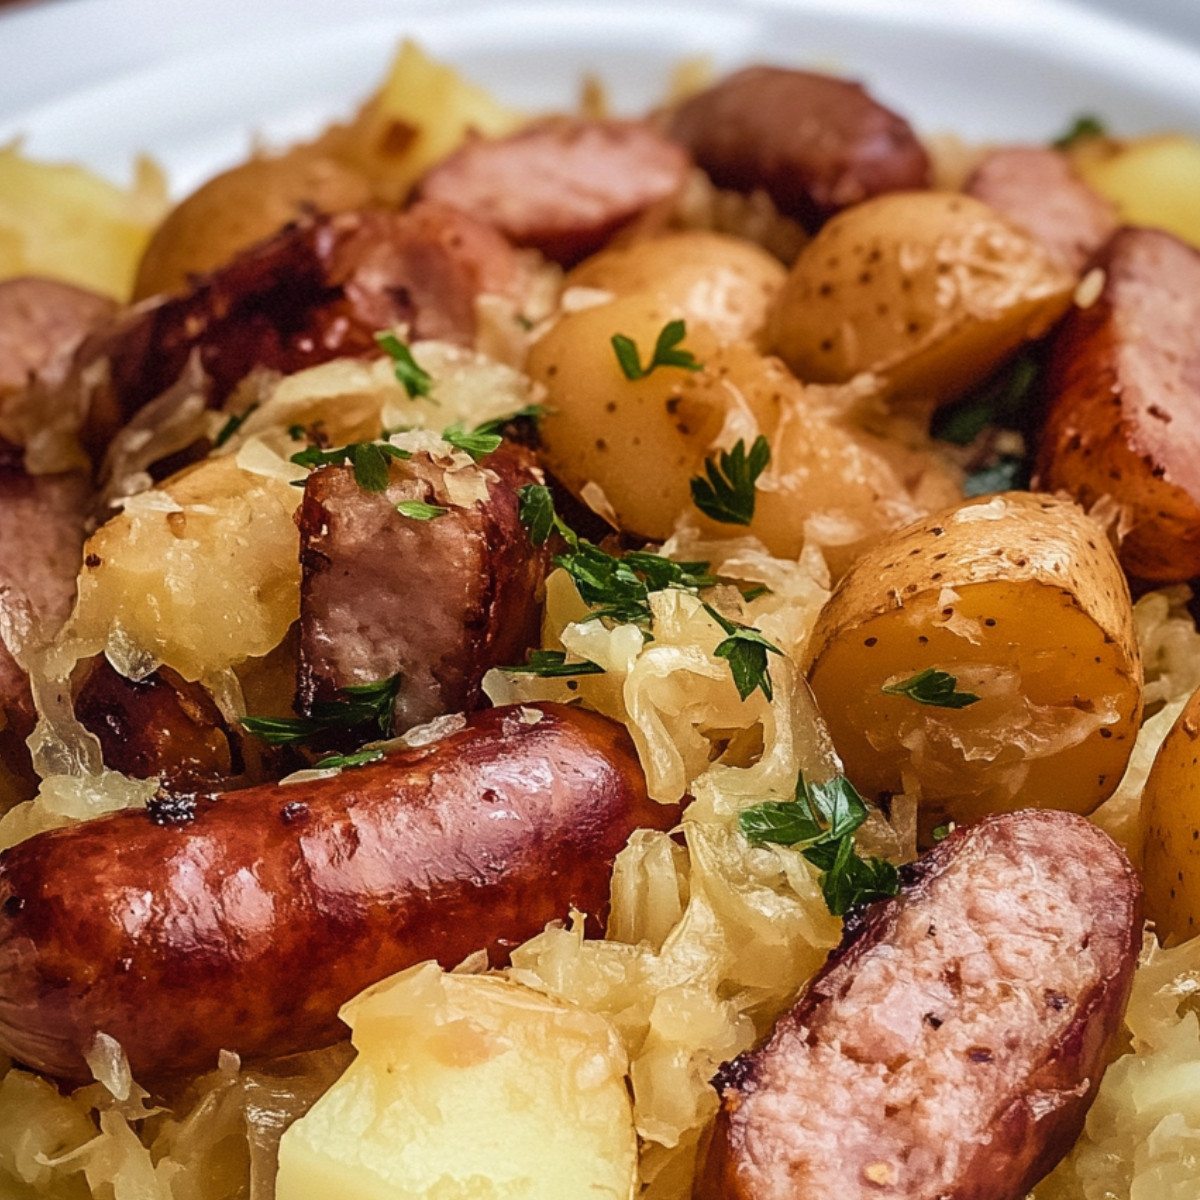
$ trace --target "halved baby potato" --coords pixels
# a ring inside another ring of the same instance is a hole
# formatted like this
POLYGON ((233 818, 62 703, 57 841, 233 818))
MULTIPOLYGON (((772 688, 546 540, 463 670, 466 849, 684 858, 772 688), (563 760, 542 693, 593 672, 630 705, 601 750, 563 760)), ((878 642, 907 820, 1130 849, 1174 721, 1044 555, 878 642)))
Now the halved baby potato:
POLYGON ((1116 788, 1132 749, 1141 716, 1141 673, 1128 588, 1114 553, 1100 528, 1070 501, 1022 492, 972 500, 908 526, 864 552, 841 581, 819 618, 810 643, 809 680, 850 779, 872 800, 903 792, 918 796, 922 837, 948 821, 968 823, 989 813, 1036 806, 1089 813, 1116 788))
POLYGON ((779 296, 772 320, 771 345, 803 381, 837 383, 868 371, 881 377, 890 397, 934 404, 946 402, 981 380, 1022 343, 1043 334, 1067 310, 1076 281, 1074 273, 1055 263, 1041 245, 978 199, 955 193, 929 191, 885 194, 846 210, 828 222, 798 257, 779 296))

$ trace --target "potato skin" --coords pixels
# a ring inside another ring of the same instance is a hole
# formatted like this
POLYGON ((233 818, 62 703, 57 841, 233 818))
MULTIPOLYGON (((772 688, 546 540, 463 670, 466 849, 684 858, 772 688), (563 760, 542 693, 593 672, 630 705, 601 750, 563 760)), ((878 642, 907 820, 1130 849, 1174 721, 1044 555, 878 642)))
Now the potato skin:
POLYGON ((1087 308, 1074 308, 1054 338, 1044 386, 1048 410, 1040 433, 1033 487, 1049 492, 1067 491, 1085 508, 1108 496, 1122 506, 1124 535, 1118 552, 1123 566, 1133 576, 1156 582, 1184 580, 1200 573, 1200 381, 1193 365, 1200 352, 1200 252, 1160 230, 1123 227, 1093 261, 1106 275, 1100 297, 1087 308))
POLYGON ((966 824, 991 812, 1038 806, 1088 813, 1116 788, 1132 748, 1141 716, 1141 669, 1127 584, 1103 531, 1070 501, 1022 492, 972 500, 908 526, 863 553, 839 584, 819 618, 810 643, 808 670, 811 685, 851 780, 871 799, 902 791, 919 791, 922 835, 948 820, 966 824), (980 702, 959 708, 935 707, 881 691, 930 668, 954 675, 957 690, 981 696, 980 702))
POLYGON ((838 214, 800 253, 779 296, 770 326, 771 345, 803 381, 837 383, 867 371, 882 376, 890 397, 939 403, 949 401, 985 376, 1024 341, 1042 335, 1066 311, 1075 281, 1075 274, 1055 264, 1039 244, 980 201, 955 193, 907 192, 877 197, 838 214))
POLYGON ((1141 812, 1144 850, 1144 876, 1147 916, 1154 922, 1160 941, 1177 943, 1195 936, 1200 915, 1200 716, 1200 692, 1195 693, 1186 705, 1162 743, 1144 787, 1141 812))
POLYGON ((372 198, 367 178, 351 168, 303 147, 286 154, 253 158, 213 177, 182 200, 155 230, 138 265, 133 294, 134 302, 161 293, 183 293, 190 287, 193 277, 216 269, 247 248, 277 232, 291 222, 316 212, 332 213, 366 207, 372 198))

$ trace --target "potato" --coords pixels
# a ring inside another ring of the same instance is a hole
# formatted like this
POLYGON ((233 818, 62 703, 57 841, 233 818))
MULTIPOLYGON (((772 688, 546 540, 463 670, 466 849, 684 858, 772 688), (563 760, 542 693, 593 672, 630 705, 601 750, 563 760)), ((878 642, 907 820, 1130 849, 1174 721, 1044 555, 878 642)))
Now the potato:
POLYGON ((740 238, 704 231, 687 231, 602 251, 567 274, 565 286, 599 289, 619 296, 646 292, 677 306, 688 321, 708 325, 722 342, 756 339, 762 329, 769 307, 785 281, 786 269, 769 253, 740 238))
POLYGON ((140 160, 132 187, 124 190, 78 166, 36 162, 24 157, 15 146, 0 147, 0 279, 28 274, 47 276, 85 287, 123 301, 130 297, 135 269, 151 232, 167 208, 166 186, 161 171, 147 160, 140 160))
POLYGON ((1174 943, 1190 939, 1200 932, 1200 771, 1200 690, 1193 695, 1164 739, 1152 766, 1143 791, 1141 815, 1143 838, 1145 903, 1147 917, 1154 922, 1160 941, 1174 943))
POLYGON ((660 367, 643 380, 630 381, 621 371, 610 342, 614 333, 633 337, 644 362, 665 322, 685 311, 642 292, 567 315, 531 349, 528 372, 548 390, 542 427, 545 464, 574 494, 584 496, 588 485, 601 489, 621 528, 658 541, 669 537, 680 514, 690 513, 710 536, 742 533, 743 527, 705 520, 692 503, 690 480, 704 473, 704 460, 742 439, 747 448, 761 432, 771 444, 772 464, 758 482, 754 517, 747 531, 761 539, 775 556, 795 557, 808 538, 823 545, 832 569, 839 574, 859 550, 883 532, 961 497, 956 475, 921 448, 870 435, 841 414, 822 393, 806 391, 775 359, 764 358, 746 343, 719 346, 709 326, 689 323, 684 344, 705 367, 699 372, 660 367))
POLYGON ((1128 588, 1114 553, 1099 527, 1069 500, 1015 492, 971 501, 908 526, 864 552, 841 581, 820 616, 810 642, 808 677, 848 776, 870 800, 905 791, 918 795, 922 836, 947 821, 970 822, 992 812, 1037 806, 1089 813, 1117 787, 1133 746, 1141 715, 1141 671, 1128 588), (922 672, 946 672, 953 692, 977 698, 959 708, 919 702, 905 691, 922 672))
MULTIPOLYGON (((235 457, 207 459, 130 501, 124 510, 98 529, 86 542, 76 609, 65 635, 104 650, 123 673, 138 677, 162 663, 191 681, 207 677, 249 657, 265 655, 281 641, 299 610, 298 532, 291 517, 304 494, 283 476, 242 469, 235 457)), ((303 469, 293 468, 293 477, 303 478, 303 469)))
POLYGON ((353 1000, 343 1011, 360 1054, 343 1076, 281 1139, 276 1200, 439 1200, 451 1197, 519 1197, 526 1200, 630 1200, 636 1179, 636 1144, 623 1050, 608 1020, 499 976, 446 974, 429 962, 392 977, 353 1000))
POLYGON ((960 194, 931 192, 891 193, 850 208, 829 221, 797 258, 773 312, 771 344, 803 381, 842 382, 864 371, 879 374, 892 398, 942 404, 985 377, 1025 340, 1042 335, 1069 306, 1075 275, 1052 262, 1045 250, 983 203, 960 194))
POLYGON ((1162 134, 1121 143, 1104 140, 1086 145, 1073 157, 1076 170, 1097 191, 1115 204, 1124 224, 1158 227, 1200 247, 1200 213, 1197 209, 1196 197, 1200 192, 1200 140, 1181 134, 1162 134))
POLYGON ((210 271, 309 211, 334 212, 364 207, 371 201, 371 188, 363 173, 303 146, 283 155, 254 157, 212 178, 174 208, 154 232, 139 263, 132 296, 136 301, 156 294, 186 291, 192 275, 210 271))

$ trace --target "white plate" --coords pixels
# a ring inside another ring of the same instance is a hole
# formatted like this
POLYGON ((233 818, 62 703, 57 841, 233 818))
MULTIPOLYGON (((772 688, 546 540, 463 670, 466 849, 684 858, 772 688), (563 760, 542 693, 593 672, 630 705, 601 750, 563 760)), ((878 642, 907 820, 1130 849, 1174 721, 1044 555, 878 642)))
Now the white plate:
MULTIPOLYGON (((381 76, 400 36, 413 35, 434 55, 452 61, 510 103, 534 109, 571 104, 582 74, 596 71, 609 84, 619 108, 634 112, 661 97, 671 66, 686 56, 709 53, 718 69, 754 59, 828 68, 854 74, 926 132, 954 130, 968 137, 1046 138, 1082 111, 1098 113, 1121 133, 1168 127, 1200 130, 1200 48, 1111 11, 1127 0, 1101 0, 1108 12, 1061 0, 530 0, 459 0, 454 4, 424 0, 215 0, 186 4, 157 0, 57 0, 0 15, 0 143, 23 134, 27 151, 40 157, 79 160, 116 179, 126 179, 135 154, 149 151, 165 164, 177 193, 246 154, 255 135, 279 142, 309 134, 330 118, 346 115, 381 76)), ((1156 0, 1153 12, 1186 20, 1192 0, 1156 0)))

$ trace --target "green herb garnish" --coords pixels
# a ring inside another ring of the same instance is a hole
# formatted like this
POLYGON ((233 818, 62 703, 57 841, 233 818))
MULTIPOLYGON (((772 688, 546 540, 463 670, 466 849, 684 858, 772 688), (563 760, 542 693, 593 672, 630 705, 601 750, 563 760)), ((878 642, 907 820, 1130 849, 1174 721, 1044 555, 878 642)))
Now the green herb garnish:
POLYGON ((931 424, 931 432, 935 438, 962 446, 970 445, 988 426, 995 425, 1011 429, 1023 429, 1028 423, 1034 398, 1033 387, 1040 373, 1039 362, 1028 352, 1019 355, 973 390, 936 413, 931 424))
POLYGON ((658 336, 651 358, 645 367, 641 366, 639 352, 635 342, 625 334, 612 335, 611 343, 622 371, 628 380, 634 381, 646 378, 658 367, 676 367, 691 371, 701 370, 702 366, 689 351, 679 348, 686 334, 686 324, 681 318, 666 323, 658 336))
POLYGON ((795 847, 822 872, 820 883, 828 909, 835 916, 843 916, 850 908, 894 895, 899 891, 899 878, 896 866, 884 859, 860 857, 855 847, 854 834, 867 818, 869 810, 859 793, 843 775, 822 784, 810 784, 800 775, 792 801, 762 803, 739 813, 739 829, 752 844, 771 843, 795 847))
POLYGON ((376 682, 345 687, 339 690, 344 699, 314 703, 309 717, 287 718, 269 718, 243 717, 240 723, 245 730, 271 745, 284 745, 301 743, 320 733, 335 729, 353 729, 371 722, 386 736, 390 733, 401 677, 398 673, 390 678, 376 682))
MULTIPOLYGON (((327 466, 351 464, 356 482, 363 491, 378 493, 386 490, 389 477, 389 459, 406 460, 411 458, 411 453, 385 442, 363 442, 327 450, 314 446, 310 446, 289 458, 292 463, 312 469, 327 466)), ((296 481, 295 486, 304 486, 304 481, 296 481)))
POLYGON ((483 422, 474 429, 474 434, 499 434, 507 424, 522 418, 527 418, 537 422, 544 413, 545 409, 543 405, 537 404, 529 404, 510 414, 505 415, 483 422))
POLYGON ((728 620, 709 605, 705 605, 706 610, 729 636, 715 648, 714 655, 728 660, 735 684, 742 700, 746 700, 756 689, 761 689, 768 702, 773 696, 767 657, 768 653, 782 654, 781 650, 754 629, 728 620))
POLYGON ((501 668, 508 674, 526 674, 545 678, 568 677, 603 673, 605 668, 587 659, 567 661, 564 651, 534 650, 529 653, 527 664, 501 668))
POLYGON ((712 457, 705 460, 705 477, 692 477, 691 494, 696 507, 708 517, 722 523, 749 525, 755 512, 756 482, 770 461, 770 448, 765 436, 759 434, 747 456, 744 440, 740 438, 731 451, 721 451, 716 462, 712 457))
POLYGON ((419 397, 431 398, 432 377, 416 363, 409 347, 391 332, 383 332, 375 334, 375 340, 392 360, 395 378, 404 388, 410 399, 419 397))
POLYGON ((329 755, 318 760, 314 765, 316 769, 324 769, 335 768, 340 769, 357 767, 381 760, 385 756, 382 748, 372 747, 367 747, 351 753, 329 755))
POLYGON ((218 433, 214 442, 214 448, 218 448, 224 445, 237 431, 250 415, 260 407, 258 403, 254 403, 241 413, 231 415, 218 433))
POLYGON ((903 696, 923 705, 955 709, 967 707, 979 701, 980 697, 973 693, 957 691, 957 678, 953 675, 934 668, 929 668, 905 680, 882 687, 882 693, 903 696))
POLYGON ((413 500, 399 502, 394 506, 398 512, 407 518, 418 521, 429 521, 445 515, 450 511, 447 507, 427 503, 422 501, 413 500))
POLYGON ((460 424, 456 423, 443 431, 441 437, 451 446, 468 454, 477 462, 493 452, 499 447, 503 440, 499 433, 481 431, 481 427, 469 432, 460 424))
POLYGON ((1075 118, 1070 126, 1059 136, 1051 141, 1051 147, 1061 150, 1068 150, 1080 142, 1108 135, 1108 130, 1103 120, 1093 114, 1081 114, 1075 118))
POLYGON ((992 463, 968 474, 963 480, 963 491, 966 498, 1013 490, 1028 490, 1031 474, 1031 462, 1026 458, 1009 455, 1001 455, 992 463))

